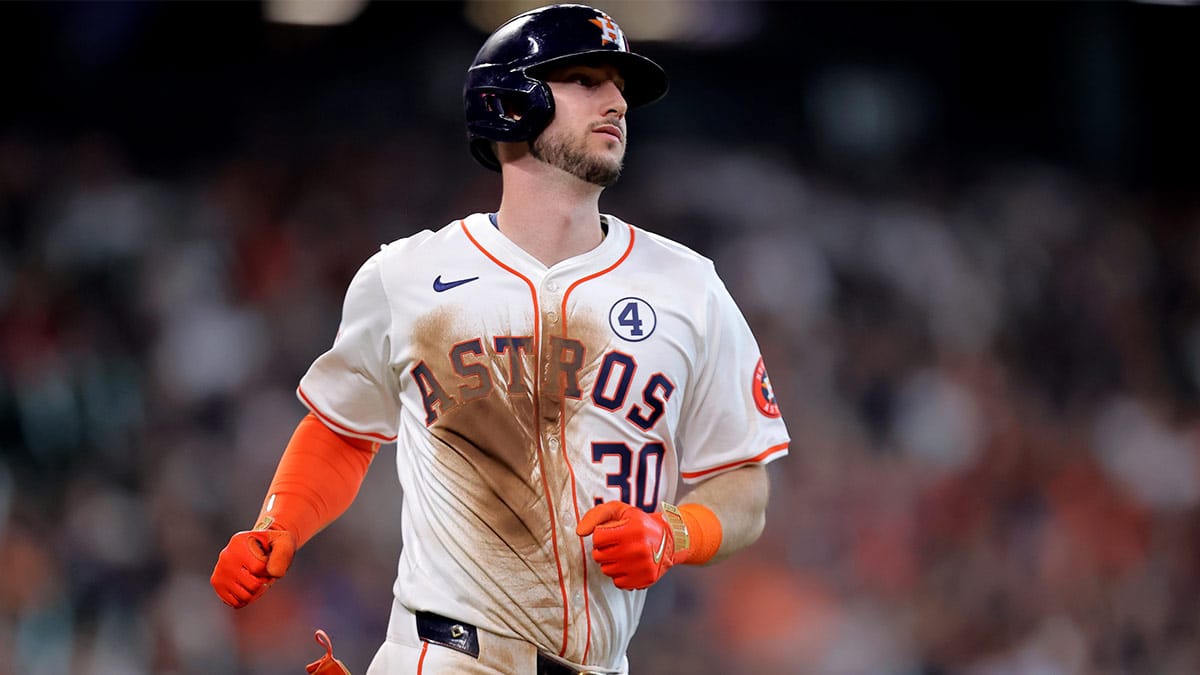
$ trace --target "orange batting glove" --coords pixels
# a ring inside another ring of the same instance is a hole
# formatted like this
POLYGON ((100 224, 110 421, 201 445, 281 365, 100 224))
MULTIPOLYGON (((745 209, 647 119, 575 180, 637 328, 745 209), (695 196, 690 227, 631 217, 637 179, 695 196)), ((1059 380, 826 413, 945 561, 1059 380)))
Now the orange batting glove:
POLYGON ((292 561, 297 547, 296 538, 291 532, 280 529, 259 529, 235 533, 227 545, 220 553, 210 581, 218 596, 227 604, 235 608, 241 608, 256 600, 278 579, 284 576, 292 561))
POLYGON ((676 551, 676 538, 672 527, 664 518, 662 512, 648 514, 640 509, 618 501, 598 505, 589 510, 580 521, 576 530, 580 537, 591 535, 593 540, 593 558, 607 576, 611 577, 618 588, 629 590, 646 588, 655 583, 672 565, 685 562, 690 552, 686 545, 676 551))

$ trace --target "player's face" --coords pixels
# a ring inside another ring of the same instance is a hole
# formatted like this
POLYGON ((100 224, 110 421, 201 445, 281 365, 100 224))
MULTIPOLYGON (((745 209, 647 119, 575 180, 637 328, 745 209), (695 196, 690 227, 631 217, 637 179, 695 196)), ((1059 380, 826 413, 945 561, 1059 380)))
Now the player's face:
POLYGON ((554 97, 555 111, 553 120, 530 146, 533 156, 590 183, 604 187, 612 185, 620 176, 625 149, 626 135, 625 116, 627 105, 623 95, 624 81, 617 69, 610 65, 573 65, 554 70, 546 78, 554 97))

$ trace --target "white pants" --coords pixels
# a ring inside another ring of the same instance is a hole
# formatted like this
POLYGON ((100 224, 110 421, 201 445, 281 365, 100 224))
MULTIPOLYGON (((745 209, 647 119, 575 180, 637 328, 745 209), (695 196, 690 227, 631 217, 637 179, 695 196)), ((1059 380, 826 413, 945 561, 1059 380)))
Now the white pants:
MULTIPOLYGON (((527 675, 535 672, 538 651, 535 645, 524 640, 503 636, 478 628, 479 654, 478 659, 456 650, 422 641, 418 636, 415 615, 394 602, 387 639, 379 648, 365 675, 527 675)), ((627 667, 619 671, 608 671, 591 667, 594 672, 610 672, 616 675, 626 672, 627 667)))

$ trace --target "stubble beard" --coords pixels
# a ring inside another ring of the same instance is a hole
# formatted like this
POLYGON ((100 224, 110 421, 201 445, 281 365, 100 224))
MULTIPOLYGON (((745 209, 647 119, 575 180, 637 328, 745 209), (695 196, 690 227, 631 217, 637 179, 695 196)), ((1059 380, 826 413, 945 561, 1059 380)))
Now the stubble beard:
POLYGON ((584 181, 605 188, 615 184, 620 177, 623 163, 621 159, 613 160, 609 158, 596 156, 587 152, 585 143, 575 143, 565 134, 541 133, 530 145, 531 154, 539 160, 556 167, 584 181))

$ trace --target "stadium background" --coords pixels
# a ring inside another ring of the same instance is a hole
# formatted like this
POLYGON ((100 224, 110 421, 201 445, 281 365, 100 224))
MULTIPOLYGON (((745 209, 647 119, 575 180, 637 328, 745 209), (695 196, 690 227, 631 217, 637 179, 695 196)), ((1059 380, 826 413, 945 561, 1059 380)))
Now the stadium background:
MULTIPOLYGON (((1195 48, 1200 9, 1171 3, 612 3, 602 4, 673 78, 668 99, 633 115, 627 172, 601 207, 712 256, 759 336, 793 440, 791 456, 772 466, 773 497, 763 541, 716 568, 675 570, 655 588, 630 654, 635 674, 1196 673, 1200 668, 1200 422, 1200 211, 1195 48)), ((256 605, 236 613, 218 603, 206 580, 229 533, 249 526, 288 434, 303 411, 292 391, 304 368, 334 337, 344 284, 378 244, 497 204, 499 181, 469 159, 461 119, 462 73, 490 27, 524 7, 506 3, 367 3, 343 25, 316 27, 266 21, 263 3, 131 3, 0 3, 5 98, 0 123, 0 674, 295 673, 320 654, 311 630, 326 627, 351 671, 361 674, 384 633, 398 540, 392 452, 381 452, 353 509, 303 550, 289 576, 256 605)))

